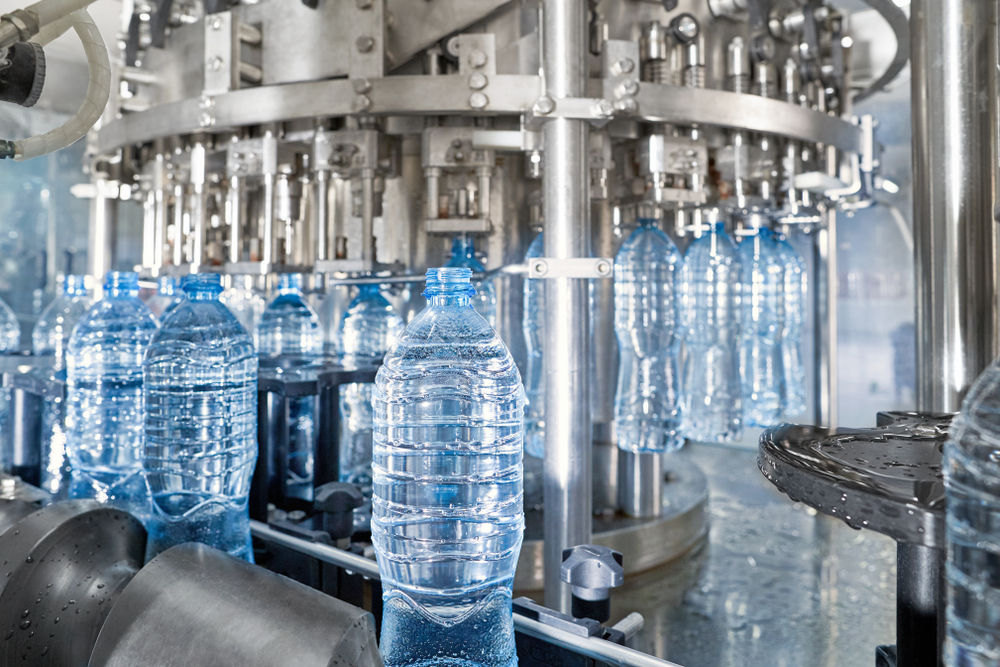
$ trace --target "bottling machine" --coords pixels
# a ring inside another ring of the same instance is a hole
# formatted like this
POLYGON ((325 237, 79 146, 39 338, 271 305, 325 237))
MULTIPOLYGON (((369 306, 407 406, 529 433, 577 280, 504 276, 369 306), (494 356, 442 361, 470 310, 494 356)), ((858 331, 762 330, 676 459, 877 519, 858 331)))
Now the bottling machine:
MULTIPOLYGON (((655 216, 682 248, 718 219, 735 230, 762 218, 779 227, 807 257, 811 411, 797 420, 837 428, 837 216, 869 206, 882 183, 875 118, 853 115, 854 103, 884 89, 913 57, 918 280, 918 409, 953 413, 970 381, 995 354, 995 283, 989 189, 995 172, 994 109, 973 111, 975 90, 997 91, 989 66, 996 9, 982 5, 972 25, 959 19, 959 1, 914 4, 909 18, 889 0, 866 0, 889 24, 899 45, 888 69, 863 91, 852 84, 850 12, 816 0, 124 0, 119 41, 107 56, 86 22, 86 0, 60 0, 60 20, 39 30, 39 13, 17 10, 0 19, 0 99, 30 106, 44 85, 44 44, 72 26, 86 43, 91 77, 85 104, 58 137, 0 142, 0 156, 20 160, 55 149, 88 131, 87 167, 93 181, 88 274, 99 277, 115 263, 117 219, 127 205, 142 207, 142 277, 221 272, 230 290, 265 293, 282 273, 306 274, 313 295, 334 294, 368 282, 386 285, 401 313, 418 311, 423 269, 443 264, 455 235, 473 237, 497 294, 496 328, 516 356, 522 356, 522 280, 545 279, 545 461, 526 459, 526 483, 542 501, 527 506, 527 531, 514 587, 544 591, 544 604, 515 600, 519 658, 527 663, 667 667, 667 661, 624 646, 642 619, 573 618, 574 601, 690 552, 710 530, 705 473, 687 458, 621 452, 614 446, 613 407, 616 369, 611 278, 614 253, 638 217, 655 216), (962 91, 926 59, 931 41, 976 86, 962 91), (595 580, 574 564, 603 558, 612 579, 595 580), (523 261, 536 231, 544 230, 544 256, 523 261), (953 168, 970 177, 949 181, 938 170, 953 168), (936 123, 931 113, 941 99, 947 122, 936 123)), ((131 517, 82 502, 37 508, 45 493, 7 477, 0 519, 0 554, 31 563, 33 553, 55 554, 84 522, 102 526, 101 564, 73 560, 73 583, 103 576, 109 602, 52 651, 11 629, 31 664, 153 665, 166 663, 171 637, 195 636, 195 645, 246 657, 205 609, 248 610, 240 632, 282 637, 281 650, 305 652, 301 664, 376 663, 375 636, 381 600, 377 569, 353 513, 363 503, 355 488, 338 482, 339 387, 373 379, 376 368, 345 366, 332 357, 317 372, 262 367, 259 395, 259 457, 250 501, 258 563, 349 604, 190 546, 178 547, 140 569, 143 537, 131 517), (288 399, 315 396, 319 413, 314 497, 306 502, 286 485, 288 399), (287 613, 296 618, 277 628, 267 621, 287 613), (344 635, 322 635, 322 621, 344 635), (161 629, 165 640, 140 642, 161 629), (286 612, 267 605, 283 598, 286 612)), ((16 358, 2 368, 13 407, 7 471, 40 485, 42 401, 62 391, 57 379, 39 382, 34 359, 16 358)), ((900 538, 900 587, 920 598, 899 616, 902 624, 918 609, 932 639, 940 628, 940 547, 900 538)), ((30 603, 34 569, 19 564, 0 591, 0 632, 30 603)), ((761 469, 773 479, 792 478, 773 443, 829 434, 808 432, 761 442, 761 469)), ((938 664, 933 640, 929 655, 900 648, 898 665, 938 664)), ((57 615, 63 599, 54 595, 43 613, 57 615)), ((897 654, 886 648, 878 660, 895 664, 897 654)), ((808 505, 807 494, 778 487, 808 505)), ((16 664, 9 647, 0 664, 16 664)))

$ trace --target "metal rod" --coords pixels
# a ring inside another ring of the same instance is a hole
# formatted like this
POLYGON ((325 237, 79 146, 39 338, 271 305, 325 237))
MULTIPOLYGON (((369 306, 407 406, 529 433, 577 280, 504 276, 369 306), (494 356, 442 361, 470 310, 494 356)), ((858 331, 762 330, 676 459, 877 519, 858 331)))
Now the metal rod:
MULTIPOLYGON (((528 618, 520 614, 514 614, 513 619, 515 630, 530 636, 545 640, 579 654, 599 660, 618 667, 680 667, 674 663, 595 637, 583 637, 528 618)), ((259 521, 251 520, 250 525, 252 536, 289 548, 313 557, 323 562, 335 565, 372 579, 381 579, 376 561, 332 546, 310 542, 276 530, 259 521)))
POLYGON ((316 187, 316 202, 314 222, 314 237, 316 244, 316 260, 322 260, 333 259, 329 249, 329 201, 329 170, 319 169, 316 173, 315 183, 316 187))
POLYGON ((998 91, 997 86, 997 3, 917 0, 911 5, 912 116, 913 134, 913 204, 916 301, 917 408, 922 411, 957 412, 972 381, 998 355, 997 256, 994 190, 998 173, 997 154, 998 91))
POLYGON ((205 263, 204 252, 204 245, 206 229, 205 219, 206 203, 205 199, 206 165, 206 150, 204 144, 198 143, 191 149, 191 173, 190 180, 193 186, 193 192, 191 214, 191 231, 193 238, 191 264, 197 267, 205 263))
POLYGON ((897 667, 938 667, 942 662, 942 652, 944 629, 944 589, 943 582, 945 550, 902 542, 897 544, 897 667))
POLYGON ((362 203, 361 258, 363 262, 373 263, 375 259, 374 218, 375 203, 374 180, 374 170, 365 168, 362 172, 362 203))
POLYGON ((99 178, 95 183, 95 196, 91 205, 89 225, 89 273, 96 278, 98 293, 103 285, 103 277, 114 266, 118 194, 118 184, 99 178))
MULTIPOLYGON (((544 486, 545 509, 544 518, 545 549, 544 554, 545 605, 567 613, 571 608, 571 590, 559 580, 563 549, 590 542, 592 525, 592 429, 589 408, 589 293, 587 280, 560 278, 546 282, 546 316, 544 358, 546 378, 546 444, 544 486)), ((589 126, 586 121, 560 118, 547 121, 543 128, 543 183, 546 256, 559 259, 590 257, 589 126)), ((587 4, 578 0, 543 0, 544 63, 547 93, 557 101, 585 95, 586 59, 588 45, 587 4)))
POLYGON ((837 426, 838 403, 837 398, 837 295, 838 285, 836 239, 836 211, 825 212, 826 226, 817 233, 814 247, 815 283, 813 293, 814 321, 814 357, 816 373, 814 377, 815 397, 814 406, 816 423, 832 428, 837 426))
POLYGON ((158 270, 165 264, 164 252, 166 244, 167 212, 167 199, 168 195, 166 173, 165 158, 162 153, 157 153, 154 168, 154 247, 152 253, 152 266, 158 270))
POLYGON ((662 515, 663 503, 662 499, 664 478, 662 455, 657 453, 643 453, 621 452, 619 456, 619 470, 618 499, 620 508, 626 515, 637 518, 655 518, 662 515))
POLYGON ((230 180, 230 186, 228 194, 228 200, 230 236, 229 261, 234 263, 242 260, 242 250, 243 246, 242 227, 243 217, 242 213, 243 201, 243 178, 234 175, 230 180))

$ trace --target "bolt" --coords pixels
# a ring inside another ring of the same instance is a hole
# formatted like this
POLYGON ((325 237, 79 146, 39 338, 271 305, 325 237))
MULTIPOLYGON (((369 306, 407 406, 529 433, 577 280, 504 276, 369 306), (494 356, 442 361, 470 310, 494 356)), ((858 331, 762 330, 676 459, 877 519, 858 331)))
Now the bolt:
POLYGON ((698 36, 700 28, 697 20, 690 14, 685 13, 673 19, 670 25, 676 39, 683 43, 690 43, 698 36))
POLYGON ((479 49, 473 49, 468 56, 468 61, 471 66, 475 68, 483 67, 487 62, 488 58, 485 52, 479 49))
POLYGON ((215 120, 211 114, 207 112, 204 112, 199 115, 199 123, 200 127, 208 127, 214 124, 215 120))
POLYGON ((537 100, 533 107, 534 112, 541 115, 546 115, 552 113, 555 109, 556 105, 553 99, 547 96, 543 96, 537 100))
POLYGON ((620 97, 631 96, 636 94, 639 89, 639 83, 632 79, 626 79, 620 83, 616 90, 617 95, 620 97))
POLYGON ((486 107, 488 103, 488 99, 486 95, 480 92, 476 92, 470 96, 469 101, 470 106, 474 109, 482 109, 486 107))
POLYGON ((635 64, 630 58, 621 58, 616 60, 613 66, 613 70, 616 75, 622 75, 630 73, 634 70, 635 64))
POLYGON ((603 276, 610 275, 611 271, 611 263, 606 260, 607 259, 602 259, 597 262, 595 267, 597 274, 603 276))
POLYGON ((212 19, 211 26, 214 30, 218 30, 221 29, 222 25, 222 21, 220 18, 216 17, 212 19))
POLYGON ((595 115, 601 117, 611 117, 614 113, 614 106, 610 100, 602 99, 594 103, 592 110, 595 115))
POLYGON ((370 98, 365 95, 357 95, 352 102, 352 109, 356 112, 368 111, 372 105, 370 98))
POLYGON ((368 53, 374 48, 375 42, 374 38, 367 36, 361 36, 357 38, 356 43, 357 50, 362 53, 368 53))
POLYGON ((358 78, 352 80, 352 86, 355 93, 362 94, 369 92, 372 87, 372 83, 370 79, 366 78, 358 78))
POLYGON ((469 78, 469 85, 472 90, 480 90, 486 87, 488 80, 484 74, 480 72, 474 72, 469 78))
POLYGON ((539 259, 533 261, 530 267, 532 273, 539 276, 544 275, 547 271, 547 263, 543 260, 539 259))
POLYGON ((209 63, 210 68, 214 71, 218 71, 221 70, 224 61, 221 57, 215 56, 209 63))
POLYGON ((638 105, 634 98, 627 97, 619 100, 615 103, 615 108, 619 111, 630 114, 636 113, 638 110, 638 105))
POLYGON ((453 155, 453 157, 454 161, 459 162, 464 161, 465 157, 464 152, 460 151, 456 151, 453 155))

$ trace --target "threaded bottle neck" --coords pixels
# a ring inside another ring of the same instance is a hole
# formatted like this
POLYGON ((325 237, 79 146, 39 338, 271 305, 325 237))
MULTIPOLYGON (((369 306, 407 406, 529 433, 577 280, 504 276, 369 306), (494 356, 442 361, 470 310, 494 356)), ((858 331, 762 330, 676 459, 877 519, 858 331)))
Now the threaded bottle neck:
POLYGON ((475 293, 475 289, 471 284, 472 270, 467 268, 449 267, 427 269, 425 288, 423 295, 430 300, 432 305, 446 305, 450 306, 471 305, 471 298, 475 293))
POLYGON ((220 275, 206 273, 204 274, 195 274, 184 276, 181 282, 181 288, 189 300, 216 300, 223 291, 220 275))
POLYGON ((645 228, 652 228, 657 227, 657 220, 653 218, 641 217, 637 219, 637 223, 638 227, 645 228))
POLYGON ((158 280, 158 294, 166 296, 172 296, 176 294, 178 285, 177 279, 173 276, 161 276, 158 280))
POLYGON ((104 289, 108 298, 122 298, 137 297, 139 291, 138 278, 138 274, 133 272, 125 272, 111 271, 106 274, 104 289))
POLYGON ((85 284, 85 276, 81 275, 66 275, 63 284, 63 294, 67 297, 85 297, 89 295, 85 284))

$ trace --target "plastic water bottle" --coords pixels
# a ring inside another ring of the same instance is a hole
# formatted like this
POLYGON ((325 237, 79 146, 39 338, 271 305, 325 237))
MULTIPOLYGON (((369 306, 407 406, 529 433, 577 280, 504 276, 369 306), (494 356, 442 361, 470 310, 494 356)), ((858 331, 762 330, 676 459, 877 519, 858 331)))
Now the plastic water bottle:
POLYGON ((740 244, 739 251, 742 267, 742 336, 740 348, 740 365, 743 388, 744 422, 750 426, 767 427, 779 422, 784 381, 781 340, 784 316, 783 296, 784 286, 784 273, 783 262, 772 232, 768 229, 749 229, 740 244))
POLYGON ((952 424, 944 450, 943 464, 946 490, 947 590, 947 632, 944 663, 950 667, 985 667, 1000 664, 1000 561, 1000 535, 997 528, 1000 524, 1000 362, 994 362, 977 379, 964 400, 961 413, 952 424))
POLYGON ((92 306, 92 301, 85 286, 85 277, 80 275, 66 275, 63 281, 62 293, 45 308, 37 321, 32 333, 33 354, 37 356, 54 356, 54 368, 59 369, 64 367, 66 352, 74 326, 92 306))
POLYGON ((232 282, 230 287, 224 291, 221 300, 231 311, 247 332, 256 339, 256 329, 266 307, 266 301, 263 295, 255 288, 252 276, 232 276, 232 282))
POLYGON ((69 342, 67 357, 67 451, 72 471, 71 498, 91 498, 118 506, 141 516, 147 507, 148 496, 142 474, 142 455, 144 418, 143 395, 143 358, 157 329, 157 320, 138 297, 138 275, 130 272, 109 272, 106 277, 104 298, 91 307, 76 325, 69 342))
MULTIPOLYGON (((257 346, 262 366, 274 367, 277 372, 307 372, 321 360, 323 349, 323 334, 317 314, 305 300, 301 291, 302 276, 297 274, 282 274, 279 278, 278 295, 265 310, 258 326, 257 346)), ((317 396, 288 397, 288 426, 287 483, 288 495, 310 501, 312 500, 315 462, 314 451, 318 433, 317 396)))
POLYGON ((0 354, 9 354, 18 352, 20 337, 20 326, 16 316, 11 308, 0 298, 0 354))
MULTIPOLYGON (((377 284, 361 285, 357 296, 351 303, 343 320, 339 338, 344 365, 361 367, 379 364, 404 327, 404 322, 381 293, 377 284)), ((353 383, 340 386, 340 401, 342 431, 340 439, 340 480, 359 485, 367 498, 372 494, 372 457, 373 435, 372 408, 373 383, 353 383)))
MULTIPOLYGON (((524 448, 526 453, 533 457, 544 458, 545 426, 545 376, 543 362, 543 355, 545 304, 545 280, 525 278, 523 289, 523 314, 522 327, 527 350, 527 361, 525 377, 525 391, 526 395, 524 448)), ((540 232, 531 243, 525 257, 526 263, 535 258, 544 256, 544 234, 540 232)))
POLYGON ((510 593, 523 533, 522 488, 523 391, 519 374, 507 348, 486 320, 470 307, 474 292, 469 269, 428 269, 425 293, 430 303, 408 326, 387 354, 374 389, 374 487, 372 535, 382 579, 383 594, 382 655, 387 667, 422 664, 512 667, 516 664, 510 593))
POLYGON ((781 345, 784 382, 783 381, 782 411, 787 415, 798 415, 806 412, 807 406, 805 379, 805 368, 801 352, 803 327, 808 290, 808 275, 804 259, 783 235, 776 235, 777 245, 784 271, 784 288, 783 292, 784 314, 784 327, 782 333, 781 345))
POLYGON ((615 259, 614 272, 615 306, 615 329, 620 351, 619 375, 615 406, 615 428, 619 448, 636 453, 673 451, 683 446, 680 382, 677 284, 683 262, 675 243, 657 227, 654 219, 640 218, 636 229, 622 245, 615 259))
MULTIPOLYGON (((484 273, 485 268, 476 256, 475 244, 472 236, 460 235, 453 240, 451 259, 446 266, 452 268, 468 268, 474 273, 484 273)), ((496 316, 496 293, 495 288, 491 280, 484 280, 473 283, 476 293, 472 298, 472 307, 489 322, 491 326, 495 326, 496 316)))
MULTIPOLYGON (((86 287, 84 276, 66 275, 63 280, 62 293, 45 308, 32 332, 33 352, 38 357, 52 357, 52 366, 45 371, 50 381, 65 380, 65 358, 73 328, 93 304, 86 287)), ((66 403, 60 392, 46 394, 43 400, 42 435, 42 487, 50 493, 60 496, 67 493, 70 480, 69 462, 66 455, 67 438, 65 421, 66 403)))
POLYGON ((147 560, 175 544, 192 541, 206 544, 247 560, 253 560, 249 529, 248 500, 250 483, 257 456, 257 357, 251 338, 232 313, 218 300, 223 288, 218 274, 197 274, 184 277, 181 286, 187 298, 168 315, 150 345, 144 363, 146 418, 146 438, 143 464, 153 499, 152 516, 145 522, 148 531, 147 560))
POLYGON ((183 294, 179 288, 179 282, 177 278, 173 276, 165 275, 159 277, 157 281, 157 293, 146 301, 146 304, 157 318, 162 321, 172 309, 182 302, 184 298, 183 294))
POLYGON ((682 402, 684 418, 684 435, 691 440, 709 442, 722 442, 735 440, 741 436, 743 419, 742 391, 739 368, 740 310, 740 281, 741 267, 736 248, 721 222, 716 222, 689 246, 681 272, 681 316, 686 348, 682 402))

